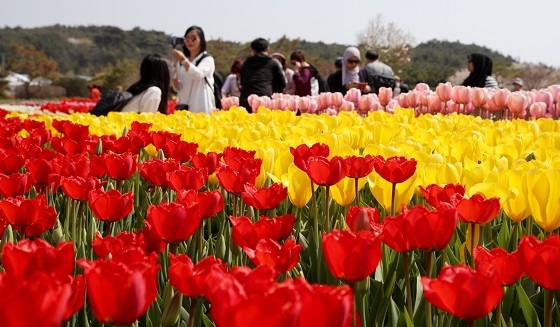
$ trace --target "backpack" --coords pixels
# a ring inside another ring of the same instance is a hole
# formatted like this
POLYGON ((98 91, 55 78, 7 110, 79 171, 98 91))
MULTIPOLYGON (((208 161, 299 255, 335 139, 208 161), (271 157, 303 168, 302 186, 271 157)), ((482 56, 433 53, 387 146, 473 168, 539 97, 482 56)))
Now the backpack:
POLYGON ((311 71, 312 75, 317 81, 319 88, 319 93, 328 92, 329 92, 329 87, 326 81, 325 80, 315 67, 314 67, 310 65, 309 67, 311 71))
MULTIPOLYGON (((215 103, 216 108, 221 109, 222 109, 221 102, 222 97, 221 90, 224 82, 223 78, 220 74, 215 71, 214 70, 213 77, 214 81, 214 85, 213 86, 211 85, 206 77, 204 78, 206 83, 211 89, 212 90, 214 95, 215 103)), ((199 66, 198 65, 203 59, 207 57, 211 57, 211 55, 207 53, 204 53, 201 57, 200 59, 195 62, 195 66, 199 66)))
POLYGON ((369 84, 375 94, 379 94, 379 89, 382 87, 390 88, 394 90, 396 86, 396 82, 395 78, 391 76, 379 75, 373 75, 369 76, 369 84))
POLYGON ((113 90, 103 94, 100 99, 94 107, 89 113, 98 116, 102 116, 106 115, 110 112, 122 110, 125 106, 130 100, 133 96, 130 92, 126 91, 117 91, 113 90))

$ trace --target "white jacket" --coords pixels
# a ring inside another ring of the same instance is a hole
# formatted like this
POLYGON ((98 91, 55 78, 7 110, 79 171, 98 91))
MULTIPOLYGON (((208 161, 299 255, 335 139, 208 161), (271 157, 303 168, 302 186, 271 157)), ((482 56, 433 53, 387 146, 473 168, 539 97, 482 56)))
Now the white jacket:
POLYGON ((121 111, 122 112, 149 112, 154 113, 158 112, 158 108, 161 100, 161 96, 162 92, 160 88, 156 86, 151 86, 142 93, 138 94, 131 99, 121 111))
POLYGON ((195 64, 206 51, 196 56, 190 65, 188 71, 178 62, 175 68, 175 76, 179 77, 180 83, 178 89, 178 102, 181 104, 188 104, 189 111, 197 113, 205 113, 210 114, 216 107, 212 88, 214 84, 213 76, 215 69, 214 59, 210 56, 206 57, 196 66, 195 64), (205 76, 208 81, 208 85, 205 80, 205 76))

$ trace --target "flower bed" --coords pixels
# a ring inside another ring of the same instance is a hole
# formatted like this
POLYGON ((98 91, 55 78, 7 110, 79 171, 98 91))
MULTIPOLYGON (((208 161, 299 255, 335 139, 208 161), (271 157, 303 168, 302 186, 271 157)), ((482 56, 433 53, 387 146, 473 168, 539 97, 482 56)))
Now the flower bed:
POLYGON ((40 326, 78 325, 209 326, 371 326, 492 324, 502 320, 516 326, 534 326, 560 318, 553 291, 560 289, 555 275, 560 243, 555 232, 560 225, 559 157, 560 124, 553 119, 494 121, 459 114, 415 116, 414 110, 396 109, 394 114, 377 111, 362 117, 354 112, 340 112, 337 116, 296 114, 288 111, 272 111, 261 107, 255 115, 235 108, 210 115, 179 112, 172 115, 110 113, 107 118, 75 113, 64 117, 23 113, 3 113, 0 143, 0 220, 2 228, 2 259, 0 320, 7 325, 40 326))

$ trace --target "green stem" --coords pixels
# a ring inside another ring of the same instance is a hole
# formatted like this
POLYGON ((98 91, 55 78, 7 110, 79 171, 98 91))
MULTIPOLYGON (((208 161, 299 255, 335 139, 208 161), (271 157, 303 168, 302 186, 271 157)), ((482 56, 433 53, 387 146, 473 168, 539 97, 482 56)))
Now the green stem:
POLYGON ((197 245, 198 249, 198 256, 197 261, 200 261, 203 255, 203 244, 204 224, 204 220, 201 220, 198 232, 198 239, 197 237, 198 243, 197 245))
POLYGON ((501 300, 496 309, 495 315, 496 317, 496 327, 501 327, 502 317, 502 303, 501 300))
MULTIPOLYGON (((432 327, 432 310, 431 305, 427 300, 425 303, 426 323, 426 327, 432 327)), ((431 279, 431 273, 432 257, 433 251, 429 251, 427 254, 426 263, 426 276, 431 279)))
POLYGON ((474 327, 475 325, 475 321, 473 320, 469 320, 468 325, 468 327, 474 327))
POLYGON ((470 255, 471 259, 471 267, 474 268, 474 257, 475 239, 475 232, 476 224, 474 223, 470 223, 469 225, 471 229, 470 255))
POLYGON ((103 237, 107 237, 111 235, 111 222, 107 221, 105 221, 105 229, 103 237))
POLYGON ((545 298, 545 321, 544 326, 547 327, 552 327, 552 311, 554 295, 554 291, 547 289, 545 289, 545 294, 544 292, 545 298))
POLYGON ((407 308, 409 315, 409 317, 413 317, 412 302, 412 296, 410 278, 410 271, 409 266, 408 253, 404 251, 403 255, 405 274, 406 285, 407 299, 407 308))
POLYGON ((325 232, 328 233, 331 231, 330 215, 329 208, 329 186, 326 186, 325 189, 325 232))
POLYGON ((520 230, 521 222, 514 222, 514 225, 512 233, 513 239, 513 249, 514 251, 518 249, 519 235, 520 230))
POLYGON ((191 297, 191 301, 189 311, 189 316, 188 327, 193 327, 194 325, 194 313, 196 305, 196 299, 192 298, 191 297))
POLYGON ((177 254, 178 250, 178 245, 180 244, 176 243, 169 243, 169 252, 175 255, 177 254))
POLYGON ((316 198, 315 199, 314 185, 312 181, 310 181, 311 185, 312 197, 311 196, 313 210, 314 216, 313 223, 314 233, 315 243, 318 244, 319 240, 318 221, 318 214, 316 198))
POLYGON ((395 207, 396 189, 396 183, 392 183, 391 203, 391 216, 395 217, 395 207))
POLYGON ((356 178, 354 179, 355 183, 355 204, 356 206, 360 206, 360 199, 358 183, 359 179, 360 178, 356 178))

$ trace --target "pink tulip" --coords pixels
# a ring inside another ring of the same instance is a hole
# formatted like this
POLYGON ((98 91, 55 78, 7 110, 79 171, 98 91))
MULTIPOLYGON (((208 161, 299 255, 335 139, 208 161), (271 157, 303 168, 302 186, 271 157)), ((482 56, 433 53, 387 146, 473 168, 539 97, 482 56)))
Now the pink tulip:
POLYGON ((297 109, 297 98, 295 97, 289 97, 287 100, 286 109, 290 111, 295 112, 297 109))
POLYGON ((451 113, 458 113, 460 109, 460 104, 456 103, 452 101, 449 101, 448 104, 448 112, 451 113))
POLYGON ((318 104, 318 108, 321 110, 329 108, 332 104, 332 94, 329 92, 319 93, 317 100, 318 104))
POLYGON ((297 106, 298 110, 302 113, 307 113, 309 109, 310 105, 310 99, 307 97, 299 97, 297 100, 297 106))
POLYGON ((441 102, 439 97, 436 93, 432 93, 427 96, 427 97, 429 112, 433 114, 441 111, 443 107, 443 102, 441 102))
POLYGON ((262 102, 263 102, 261 97, 256 97, 254 98, 253 98, 250 104, 252 111, 252 112, 256 113, 259 107, 263 105, 262 102))
POLYGON ((379 97, 379 102, 380 102, 382 106, 387 106, 387 105, 392 98, 393 94, 393 90, 391 88, 381 87, 379 90, 378 99, 379 97))
POLYGON ((310 102, 308 110, 309 113, 312 114, 316 113, 318 109, 318 103, 316 99, 312 98, 310 98, 310 102))
POLYGON ((509 109, 514 115, 514 117, 518 117, 521 112, 525 110, 527 102, 525 95, 516 92, 509 95, 507 103, 509 109))
POLYGON ((448 83, 439 83, 439 84, 436 88, 436 93, 438 96, 441 102, 446 102, 450 100, 451 100, 451 95, 453 87, 451 83, 447 82, 448 83))
MULTIPOLYGON (((559 92, 560 94, 560 85, 550 85, 552 86, 548 86, 547 90, 552 93, 553 99, 555 99, 555 101, 558 97, 559 92)), ((557 102, 558 101, 554 102, 557 103, 557 102)))
MULTIPOLYGON (((232 97, 225 97, 221 99, 221 102, 222 110, 228 110, 234 105, 233 102, 232 97)), ((236 97, 235 97, 235 98, 239 99, 236 97)))
POLYGON ((414 90, 419 92, 426 91, 430 91, 429 85, 425 83, 419 83, 415 86, 414 90))
POLYGON ((346 101, 349 101, 354 103, 358 103, 358 99, 359 99, 361 95, 361 91, 359 89, 355 88, 350 88, 352 89, 348 90, 344 98, 345 98, 346 101))
POLYGON ((495 103, 493 97, 490 97, 487 102, 486 105, 486 110, 493 113, 501 111, 504 108, 499 108, 495 103))
POLYGON ((459 85, 460 86, 454 86, 452 92, 451 96, 454 102, 459 104, 463 104, 464 105, 470 102, 472 97, 472 89, 471 87, 459 85))
POLYGON ((360 111, 365 112, 369 111, 372 109, 374 101, 375 98, 370 94, 368 94, 360 97, 358 101, 358 107, 360 111))
POLYGON ((249 94, 247 101, 248 99, 248 103, 251 108, 253 108, 253 102, 254 100, 259 98, 259 96, 255 94, 251 94, 250 96, 249 94))
POLYGON ((336 109, 332 108, 327 108, 326 111, 327 114, 332 116, 336 116, 338 113, 336 109))
POLYGON ((344 100, 343 94, 339 92, 336 92, 332 93, 332 102, 333 106, 337 107, 337 108, 341 106, 344 100))
POLYGON ((547 107, 546 103, 542 102, 535 102, 529 107, 529 111, 531 116, 536 119, 544 117, 547 111, 547 107))
POLYGON ((402 93, 398 96, 397 97, 397 102, 398 102, 400 107, 404 108, 408 108, 412 107, 409 105, 407 94, 409 93, 403 94, 402 93))
POLYGON ((488 100, 488 89, 475 87, 474 89, 473 87, 472 104, 476 107, 483 107, 486 103, 488 100))
POLYGON ((353 111, 355 109, 354 104, 354 102, 348 101, 344 101, 340 107, 340 111, 353 111))
POLYGON ((420 97, 418 92, 416 91, 409 91, 406 95, 408 101, 409 107, 414 108, 416 108, 420 103, 420 97))
POLYGON ((508 96, 509 98, 511 92, 509 90, 505 89, 499 89, 495 91, 491 97, 497 107, 502 109, 506 107, 508 103, 508 96))
POLYGON ((537 94, 535 101, 536 102, 543 102, 546 104, 546 108, 551 108, 554 102, 553 94, 551 92, 547 91, 539 91, 537 94))

